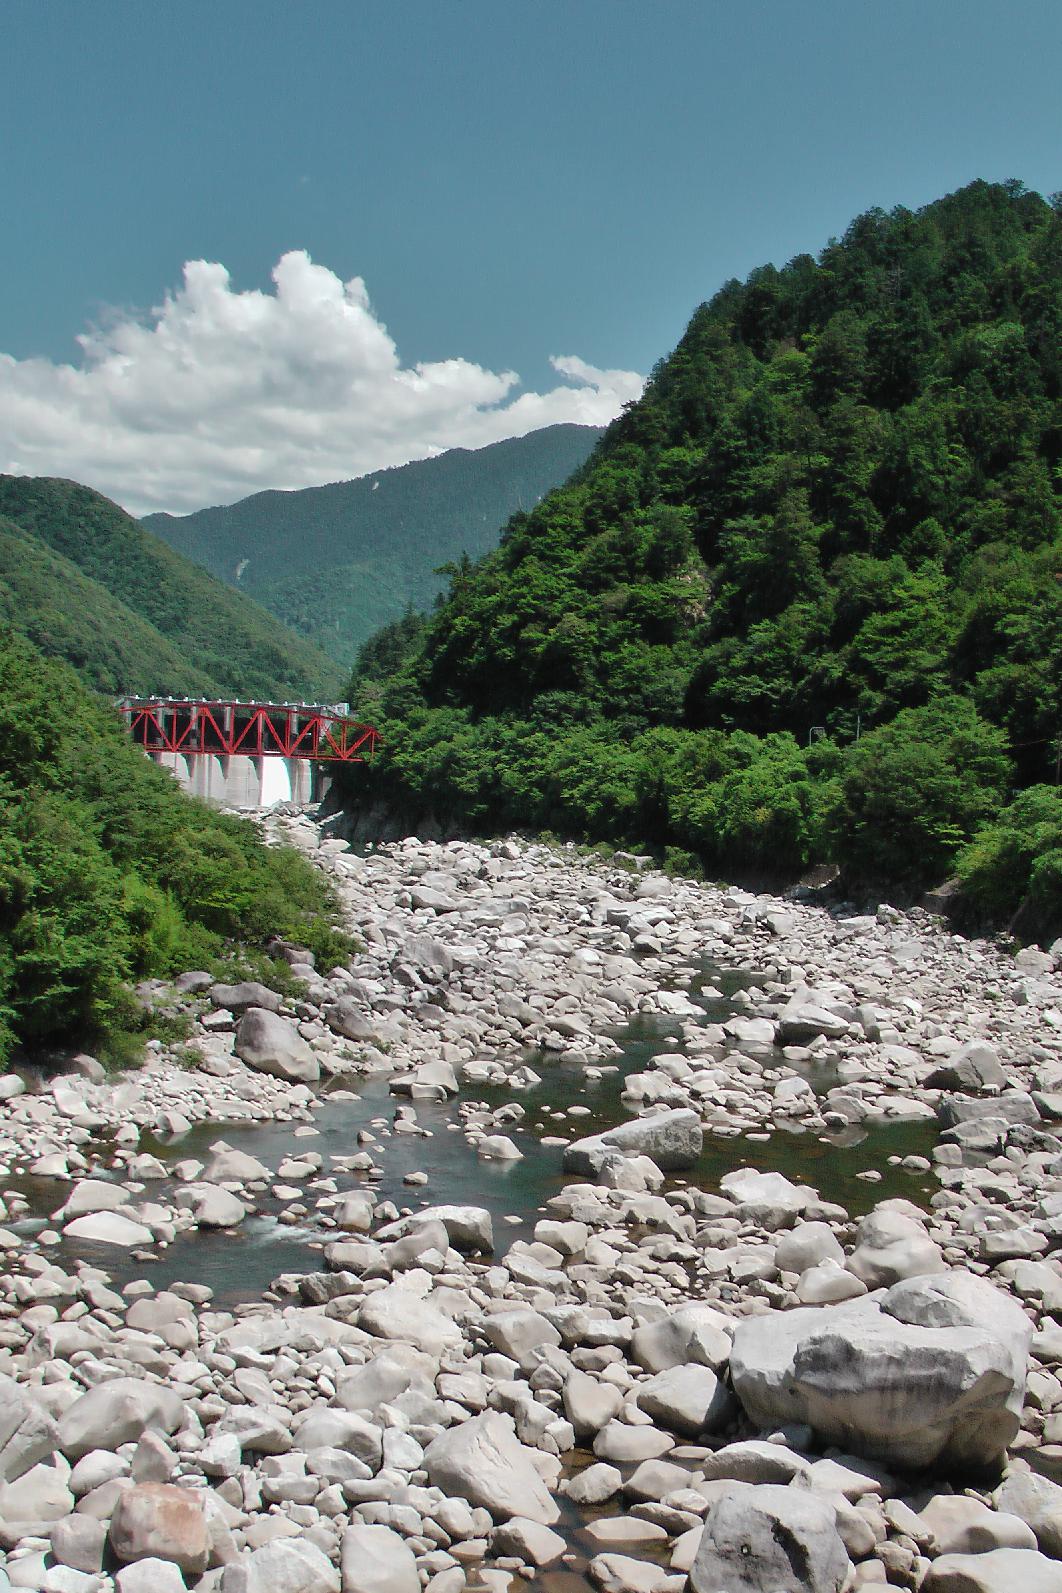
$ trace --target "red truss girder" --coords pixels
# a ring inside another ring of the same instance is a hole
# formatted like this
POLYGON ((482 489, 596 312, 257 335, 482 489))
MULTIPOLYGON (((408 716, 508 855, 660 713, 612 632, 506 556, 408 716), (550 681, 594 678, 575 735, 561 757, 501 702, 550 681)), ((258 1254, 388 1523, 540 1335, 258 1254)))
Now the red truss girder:
POLYGON ((371 761, 380 737, 373 727, 319 706, 151 699, 129 699, 118 705, 136 743, 149 752, 181 753, 187 756, 269 756, 348 763, 371 761))

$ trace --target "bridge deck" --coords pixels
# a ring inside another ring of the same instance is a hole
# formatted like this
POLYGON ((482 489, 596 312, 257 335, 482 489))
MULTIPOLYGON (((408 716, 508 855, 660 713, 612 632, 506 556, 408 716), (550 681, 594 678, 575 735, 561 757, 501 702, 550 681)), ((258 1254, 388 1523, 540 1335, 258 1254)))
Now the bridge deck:
POLYGON ((347 763, 371 761, 380 737, 374 727, 352 719, 334 705, 277 704, 156 698, 123 698, 118 705, 135 742, 150 753, 178 753, 187 757, 210 756, 277 757, 347 763))

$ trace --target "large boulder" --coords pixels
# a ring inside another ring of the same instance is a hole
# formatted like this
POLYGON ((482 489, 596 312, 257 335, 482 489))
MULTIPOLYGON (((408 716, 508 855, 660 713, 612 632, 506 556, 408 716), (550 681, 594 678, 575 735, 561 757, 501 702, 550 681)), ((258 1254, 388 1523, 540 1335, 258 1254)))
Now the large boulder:
POLYGON ((852 1565, 837 1528, 837 1509, 828 1500, 810 1491, 780 1485, 732 1483, 710 1506, 688 1580, 693 1593, 841 1593, 852 1565))
POLYGON ((416 1099, 435 1099, 439 1100, 458 1094, 459 1086, 452 1064, 440 1058, 416 1065, 410 1072, 391 1078, 389 1088, 391 1094, 410 1096, 416 1099))
POLYGON ((244 981, 234 985, 214 984, 208 994, 213 1007, 241 1014, 254 1007, 274 1012, 279 1011, 280 999, 276 992, 256 981, 244 981))
POLYGON ((66 1485, 64 1471, 52 1465, 38 1464, 25 1471, 18 1480, 0 1487, 0 1522, 54 1522, 70 1515, 76 1505, 74 1495, 66 1485))
POLYGON ((234 1194, 209 1182, 188 1184, 177 1193, 177 1204, 182 1208, 190 1211, 200 1228, 228 1228, 240 1224, 248 1214, 248 1208, 234 1194))
POLYGON ((1040 1113, 1031 1095, 1025 1091, 1007 1089, 997 1096, 978 1099, 957 1094, 943 1096, 938 1105, 938 1118, 946 1128, 991 1119, 1001 1119, 1005 1124, 1037 1126, 1041 1123, 1040 1113))
POLYGON ((29 1394, 12 1379, 5 1375, 0 1377, 0 1484, 10 1483, 18 1479, 36 1464, 49 1458, 59 1445, 59 1431, 57 1423, 29 1394))
POLYGON ((945 1267, 940 1248, 928 1235, 923 1224, 914 1217, 883 1205, 870 1212, 859 1224, 856 1247, 849 1258, 848 1269, 870 1289, 889 1286, 903 1279, 943 1272, 945 1267))
POLYGON ((153 1557, 173 1562, 184 1571, 200 1575, 206 1568, 210 1553, 210 1532, 202 1504, 195 1491, 167 1484, 143 1484, 125 1489, 118 1494, 109 1530, 109 1543, 116 1557, 125 1563, 153 1557))
POLYGON ((729 1359, 733 1321, 706 1303, 693 1302, 676 1309, 657 1321, 643 1324, 634 1330, 631 1341, 631 1359, 647 1371, 655 1373, 692 1363, 718 1370, 729 1359))
POLYGON ((418 1226, 431 1221, 440 1222, 446 1230, 450 1246, 462 1252, 492 1253, 494 1245, 492 1218, 488 1209, 479 1206, 447 1204, 427 1207, 380 1230, 376 1236, 382 1241, 402 1236, 418 1226))
POLYGON ((348 1411, 374 1412, 380 1404, 392 1401, 411 1388, 430 1396, 434 1391, 437 1363, 432 1357, 403 1342, 389 1344, 361 1366, 338 1378, 333 1403, 348 1411))
POLYGON ((353 1455, 376 1473, 381 1465, 383 1450, 383 1434, 381 1428, 356 1412, 324 1406, 312 1406, 296 1419, 295 1436, 301 1451, 310 1452, 320 1449, 337 1449, 353 1455))
POLYGON ((186 1593, 186 1584, 183 1574, 175 1563, 157 1558, 150 1557, 127 1564, 116 1571, 113 1581, 118 1593, 186 1593))
POLYGON ((591 1439, 609 1422, 617 1416, 623 1404, 623 1394, 619 1389, 573 1367, 566 1377, 563 1392, 564 1413, 579 1440, 584 1442, 591 1439))
POLYGON ((679 1435, 694 1438, 705 1431, 716 1431, 727 1420, 732 1408, 732 1400, 725 1386, 707 1366, 691 1364, 665 1369, 636 1387, 635 1396, 638 1406, 660 1426, 679 1435))
POLYGON ((424 1453, 423 1466, 432 1485, 488 1510, 496 1521, 516 1516, 551 1526, 559 1517, 559 1508, 550 1495, 527 1450, 516 1437, 512 1421, 498 1412, 489 1411, 448 1429, 432 1440, 424 1453))
POLYGON ((221 1593, 340 1593, 340 1576, 322 1550, 315 1544, 303 1538, 278 1538, 226 1565, 221 1578, 221 1593))
POLYGON ((137 1441, 147 1429, 171 1434, 180 1426, 184 1416, 184 1405, 179 1395, 160 1385, 136 1378, 120 1377, 99 1384, 73 1402, 62 1415, 59 1422, 59 1447, 68 1460, 76 1460, 96 1449, 113 1451, 123 1444, 137 1441))
POLYGON ((775 1038, 778 1045, 783 1046, 793 1044, 802 1045, 821 1036, 830 1039, 842 1038, 848 1031, 848 1023, 846 1019, 817 1003, 805 992, 791 1000, 781 1012, 777 1022, 775 1038))
POLYGON ((1015 1515, 1033 1530, 1040 1550, 1053 1558, 1062 1560, 1062 1486, 1031 1470, 1014 1467, 994 1497, 998 1510, 1015 1515))
POLYGON ((1006 1088, 1007 1078, 994 1047, 980 1039, 967 1043, 951 1056, 924 1081, 927 1088, 974 1093, 985 1091, 1000 1091, 1006 1088))
POLYGON ((674 1109, 631 1120, 601 1134, 586 1137, 567 1146, 563 1152, 564 1171, 594 1177, 609 1157, 617 1152, 629 1156, 647 1155, 663 1172, 692 1168, 700 1156, 703 1142, 703 1130, 699 1114, 691 1109, 674 1109))
POLYGON ((518 1363, 525 1372, 531 1373, 538 1363, 538 1351, 545 1347, 555 1347, 561 1344, 561 1334, 546 1318, 529 1307, 517 1306, 483 1317, 482 1330, 494 1348, 518 1363))
POLYGON ((925 1529, 932 1535, 937 1555, 983 1553, 1002 1548, 1037 1549, 1038 1545, 1033 1529, 1018 1517, 1005 1511, 992 1509, 979 1500, 964 1495, 940 1494, 932 1497, 920 1512, 920 1519, 925 1529))
POLYGON ((83 1215, 115 1210, 129 1202, 132 1194, 123 1185, 103 1179, 85 1178, 75 1184, 62 1208, 55 1214, 56 1218, 68 1222, 83 1215))
POLYGON ((935 1560, 921 1585, 921 1593, 1062 1593, 1062 1565, 1034 1550, 1009 1548, 1000 1548, 985 1553, 944 1555, 935 1560))
POLYGON ((402 1283, 393 1283, 369 1295, 359 1314, 358 1325, 363 1331, 384 1339, 401 1341, 436 1357, 457 1346, 463 1339, 462 1331, 454 1321, 430 1302, 402 1283))
POLYGON ((277 1014, 262 1007, 249 1007, 237 1026, 234 1050, 249 1068, 292 1082, 313 1083, 320 1079, 319 1063, 313 1051, 291 1022, 277 1014))
POLYGON ((903 1468, 947 1467, 979 1471, 996 1466, 1018 1430, 1032 1328, 1019 1305, 987 1282, 963 1271, 903 1281, 887 1291, 829 1307, 773 1312, 738 1322, 730 1362, 733 1387, 752 1420, 767 1430, 798 1421, 809 1424, 821 1439, 903 1468))
POLYGON ((386 1526, 353 1523, 344 1532, 341 1549, 342 1593, 420 1593, 420 1583, 415 1555, 399 1534, 386 1526))
POLYGON ((407 936, 403 943, 399 960, 418 970, 427 971, 434 975, 445 978, 453 972, 453 957, 448 947, 437 939, 425 934, 407 936))
POLYGON ((364 1011, 361 1005, 350 995, 344 995, 333 1003, 324 1007, 321 1014, 333 1033, 355 1042, 376 1044, 388 1036, 388 1022, 380 1017, 364 1011))
POLYGON ((725 1175, 720 1182, 720 1192, 737 1207, 736 1214, 744 1221, 750 1221, 770 1230, 791 1227, 810 1204, 818 1200, 816 1191, 809 1186, 796 1185, 779 1172, 761 1172, 751 1168, 738 1168, 725 1175))
POLYGON ((65 1238, 98 1244, 111 1245, 127 1249, 153 1244, 154 1236, 149 1228, 118 1211, 102 1211, 81 1216, 66 1224, 64 1231, 65 1238))
POLYGON ((828 1223, 817 1221, 799 1222, 794 1228, 779 1239, 775 1252, 775 1264, 778 1270, 801 1274, 826 1260, 843 1266, 845 1253, 828 1223))
POLYGON ((217 1183, 238 1182, 250 1182, 270 1179, 273 1175, 265 1164, 249 1154, 233 1147, 223 1140, 217 1140, 210 1147, 211 1158, 203 1173, 204 1180, 217 1183))

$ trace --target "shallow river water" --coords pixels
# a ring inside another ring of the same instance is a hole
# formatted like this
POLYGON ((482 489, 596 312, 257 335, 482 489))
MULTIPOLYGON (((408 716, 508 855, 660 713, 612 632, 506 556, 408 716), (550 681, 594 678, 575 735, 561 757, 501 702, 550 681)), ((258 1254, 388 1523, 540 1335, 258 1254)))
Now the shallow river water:
MULTIPOLYGON (((476 1084, 464 1094, 495 1109, 515 1100, 524 1108, 524 1120, 504 1127, 523 1153, 521 1161, 483 1160, 464 1137, 455 1103, 416 1102, 416 1118, 426 1135, 392 1132, 396 1104, 385 1075, 354 1082, 355 1098, 338 1100, 315 1113, 313 1137, 296 1136, 294 1123, 201 1125, 169 1144, 143 1135, 140 1148, 169 1163, 192 1157, 206 1160, 211 1144, 220 1139, 253 1155, 275 1172, 285 1157, 313 1151, 323 1158, 322 1178, 329 1175, 331 1158, 369 1148, 384 1171, 370 1183, 379 1198, 406 1209, 441 1203, 482 1204, 493 1214, 497 1255, 516 1237, 528 1238, 547 1200, 573 1179, 562 1171, 563 1146, 542 1139, 580 1137, 612 1127, 631 1116, 621 1099, 625 1076, 643 1071, 656 1054, 682 1051, 679 1020, 642 1015, 613 1036, 621 1048, 600 1078, 588 1080, 582 1064, 536 1051, 527 1057, 542 1083, 521 1092, 476 1084), (366 1127, 379 1137, 375 1145, 360 1147, 356 1135, 366 1127), (427 1173, 427 1185, 411 1187, 403 1179, 411 1172, 427 1173)), ((935 1186, 929 1174, 914 1174, 889 1165, 889 1157, 928 1156, 937 1139, 937 1123, 918 1120, 822 1136, 788 1127, 755 1137, 706 1135, 699 1164, 667 1187, 691 1186, 715 1193, 724 1174, 740 1166, 780 1172, 859 1216, 883 1198, 900 1195, 923 1205, 935 1186), (876 1169, 882 1176, 873 1182, 858 1175, 876 1169)), ((146 1263, 107 1246, 64 1244, 64 1252, 104 1267, 119 1284, 145 1274, 158 1288, 179 1280, 210 1285, 220 1306, 256 1299, 279 1274, 321 1270, 323 1244, 333 1236, 315 1225, 311 1212, 318 1192, 304 1184, 309 1215, 293 1224, 277 1220, 284 1206, 268 1192, 259 1197, 260 1212, 232 1233, 189 1232, 146 1263)), ((36 1227, 67 1198, 65 1181, 35 1178, 19 1180, 36 1216, 22 1231, 36 1227)), ((702 978, 727 992, 721 999, 693 997, 717 1023, 736 1011, 730 999, 751 977, 711 968, 702 978)), ((827 1069, 811 1067, 806 1074, 816 1089, 827 1089, 836 1081, 827 1069)), ((336 1173, 338 1188, 365 1187, 364 1174, 336 1173)))

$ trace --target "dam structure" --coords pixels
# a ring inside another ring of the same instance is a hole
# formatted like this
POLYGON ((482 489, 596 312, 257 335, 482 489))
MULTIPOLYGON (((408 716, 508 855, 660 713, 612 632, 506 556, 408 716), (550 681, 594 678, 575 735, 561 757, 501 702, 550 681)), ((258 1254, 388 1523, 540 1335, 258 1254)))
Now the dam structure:
POLYGON ((306 806, 325 796, 335 765, 371 762, 380 737, 373 727, 350 718, 347 704, 271 703, 125 696, 116 703, 134 741, 158 764, 169 769, 187 791, 203 800, 235 808, 258 809, 283 800, 306 806))

